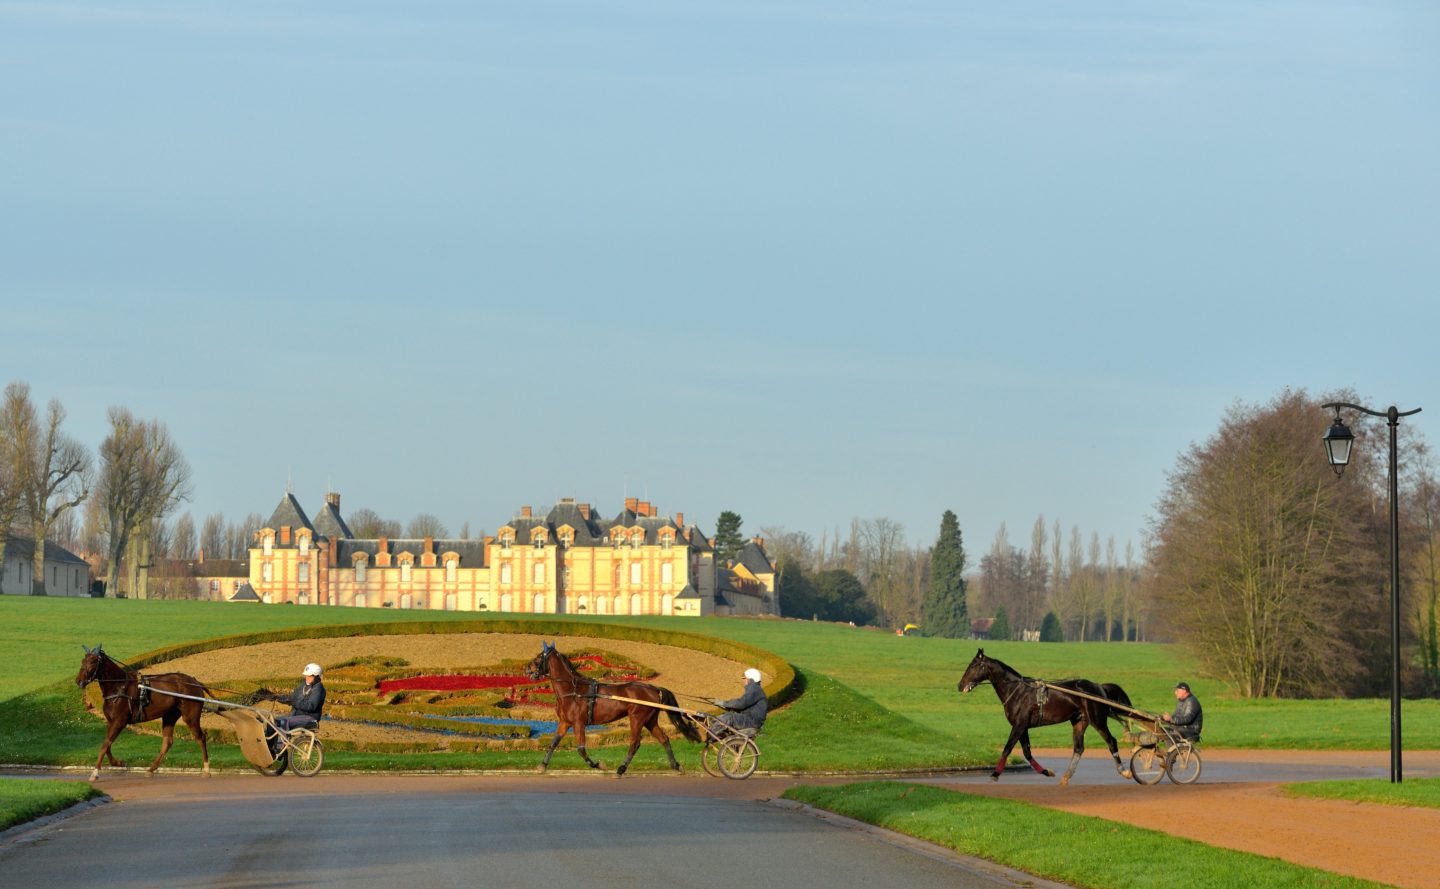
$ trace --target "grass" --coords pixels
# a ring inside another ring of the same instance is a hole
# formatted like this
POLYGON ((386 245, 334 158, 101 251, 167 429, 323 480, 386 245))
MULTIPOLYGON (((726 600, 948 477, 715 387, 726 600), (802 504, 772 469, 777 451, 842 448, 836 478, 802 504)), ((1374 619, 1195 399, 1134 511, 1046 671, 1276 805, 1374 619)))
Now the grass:
POLYGON ((1310 889, 1314 887, 1373 887, 1382 885, 1235 850, 1217 848, 1154 831, 1090 817, 1048 810, 1026 803, 961 793, 927 786, 889 782, 872 782, 825 787, 803 786, 788 789, 783 796, 1040 876, 1077 886, 1110 889, 1171 889, 1179 884, 1189 889, 1230 889, 1235 886, 1262 886, 1272 889, 1310 889))
POLYGON ((61 811, 73 804, 104 795, 87 782, 7 778, 0 778, 0 831, 25 822, 61 811))
MULTIPOLYGON (((795 666, 807 686, 806 695, 773 715, 761 739, 762 769, 803 771, 911 769, 990 764, 1009 730, 994 692, 985 687, 962 697, 954 686, 977 647, 975 642, 909 637, 833 624, 776 620, 546 616, 547 623, 574 624, 577 633, 598 622, 700 634, 746 643, 776 653, 795 666)), ((485 615, 369 609, 236 605, 217 603, 0 597, 0 662, 10 666, 0 677, 0 761, 92 765, 101 737, 101 724, 80 709, 80 698, 71 681, 81 657, 80 645, 100 643, 122 660, 164 646, 225 635, 299 627, 390 621, 486 620, 485 615)), ((1054 679, 1078 675, 1120 683, 1141 708, 1169 709, 1175 679, 1188 678, 1206 705, 1206 746, 1384 750, 1389 744, 1388 700, 1246 701, 1235 699, 1223 682, 1202 677, 1177 647, 1149 644, 1053 644, 985 643, 986 651, 1030 675, 1054 679)), ((542 752, 529 750, 397 754, 327 749, 327 766, 363 769, 416 768, 525 768, 539 763, 542 752)), ((1440 749, 1440 701, 1405 701, 1406 744, 1408 749, 1440 749)), ((117 744, 118 757, 147 762, 158 748, 158 738, 126 732, 117 744)), ((181 727, 168 764, 199 765, 198 749, 181 727)), ((1036 729, 1031 735, 1037 746, 1069 747, 1069 725, 1036 729)), ((663 768, 663 750, 647 742, 636 757, 636 768, 663 768)), ((218 766, 245 766, 234 746, 218 744, 211 751, 218 766)), ((694 749, 682 743, 676 753, 687 766, 694 765, 694 749)), ((561 750, 553 763, 572 766, 579 759, 561 750)), ((1092 735, 1087 743, 1094 757, 1100 741, 1092 735)))
POLYGON ((1390 784, 1387 779, 1373 779, 1308 782, 1285 785, 1284 790, 1288 795, 1356 802, 1430 808, 1440 808, 1440 778, 1408 779, 1399 784, 1390 784))

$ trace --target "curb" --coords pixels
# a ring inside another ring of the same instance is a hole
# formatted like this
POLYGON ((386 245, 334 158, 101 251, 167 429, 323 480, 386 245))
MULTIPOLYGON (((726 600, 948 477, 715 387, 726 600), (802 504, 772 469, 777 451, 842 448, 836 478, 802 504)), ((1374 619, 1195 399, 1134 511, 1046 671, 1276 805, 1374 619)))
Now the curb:
POLYGON ((76 803, 58 812, 43 816, 12 827, 0 832, 0 855, 15 846, 36 840, 39 836, 33 836, 60 822, 82 814, 112 801, 111 797, 105 795, 96 798, 76 803))
POLYGON ((765 800, 766 804, 831 823, 839 827, 868 834, 878 840, 986 879, 1004 881, 1014 886, 1029 889, 1074 889, 1073 885, 1056 882, 984 859, 962 854, 946 847, 806 804, 786 799, 765 800))

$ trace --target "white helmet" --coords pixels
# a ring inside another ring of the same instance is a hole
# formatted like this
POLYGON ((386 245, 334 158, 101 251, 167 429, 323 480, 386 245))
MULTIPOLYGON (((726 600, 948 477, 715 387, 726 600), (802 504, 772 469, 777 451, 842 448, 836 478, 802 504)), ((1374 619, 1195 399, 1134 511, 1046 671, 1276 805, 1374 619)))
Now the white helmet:
POLYGON ((758 669, 753 668, 749 668, 745 670, 743 675, 748 679, 758 683, 762 682, 762 675, 758 669))
POLYGON ((319 677, 323 671, 318 663, 308 663, 304 669, 303 674, 305 676, 314 676, 319 677))

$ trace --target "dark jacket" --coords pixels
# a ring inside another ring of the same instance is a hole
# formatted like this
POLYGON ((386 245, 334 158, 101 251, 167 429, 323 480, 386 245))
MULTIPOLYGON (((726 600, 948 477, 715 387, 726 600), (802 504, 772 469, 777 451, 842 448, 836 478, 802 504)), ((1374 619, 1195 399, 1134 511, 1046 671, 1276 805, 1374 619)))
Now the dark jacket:
POLYGON ((1192 739, 1198 738, 1203 726, 1203 714, 1201 705, 1197 697, 1192 693, 1183 699, 1177 701, 1174 712, 1171 717, 1171 723, 1175 726, 1183 729, 1183 734, 1192 739))
POLYGON ((322 718, 322 712, 325 701, 326 692, 322 681, 318 677, 313 684, 308 684, 302 679, 294 691, 287 695, 276 696, 275 701, 292 705, 292 715, 302 715, 309 716, 318 721, 322 718))
POLYGON ((768 701, 760 684, 747 679, 742 695, 735 699, 717 702, 719 706, 736 714, 729 722, 737 727, 758 729, 762 728, 768 713, 768 701))

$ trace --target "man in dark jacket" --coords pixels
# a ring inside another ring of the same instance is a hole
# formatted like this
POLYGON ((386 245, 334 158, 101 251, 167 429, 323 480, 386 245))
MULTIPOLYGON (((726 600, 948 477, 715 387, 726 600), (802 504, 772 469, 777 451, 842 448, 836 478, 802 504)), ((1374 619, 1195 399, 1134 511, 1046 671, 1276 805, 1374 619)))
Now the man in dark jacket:
POLYGON ((1177 703, 1173 714, 1162 714, 1162 719, 1173 725, 1178 734, 1193 742, 1199 741, 1203 723, 1203 716, 1201 704, 1191 691, 1188 683, 1182 681, 1176 686, 1174 691, 1177 703))
POLYGON ((276 695, 273 699, 278 702, 290 704, 293 712, 287 716, 277 718, 276 723, 287 730, 294 728, 314 728, 321 718, 326 695, 325 688, 321 679, 321 667, 315 663, 310 663, 304 669, 302 679, 293 692, 287 695, 276 695))
POLYGON ((743 673, 746 681, 740 697, 731 700, 714 702, 728 712, 718 715, 717 720, 738 729, 752 729, 758 732, 762 728, 768 713, 768 701, 761 685, 762 676, 756 668, 749 668, 743 673))

